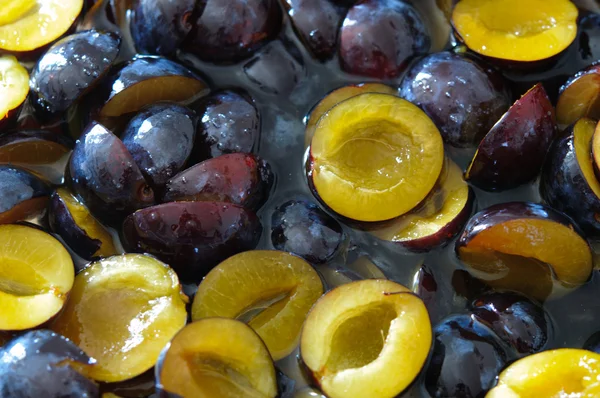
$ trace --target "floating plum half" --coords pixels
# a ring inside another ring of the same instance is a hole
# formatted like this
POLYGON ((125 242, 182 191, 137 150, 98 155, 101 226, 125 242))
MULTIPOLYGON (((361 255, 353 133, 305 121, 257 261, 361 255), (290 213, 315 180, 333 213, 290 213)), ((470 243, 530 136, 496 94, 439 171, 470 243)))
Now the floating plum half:
POLYGON ((498 374, 510 358, 496 335, 489 329, 468 315, 457 315, 446 319, 436 326, 434 330, 435 334, 432 358, 425 372, 424 384, 427 391, 433 397, 440 398, 444 397, 483 398, 487 390, 492 387, 498 374))
POLYGON ((302 360, 313 378, 327 396, 331 398, 361 397, 366 398, 393 398, 405 390, 415 379, 422 369, 429 354, 432 338, 431 326, 426 307, 419 297, 403 286, 391 281, 378 279, 369 279, 342 285, 330 291, 319 299, 307 316, 301 337, 300 350, 302 360))
POLYGON ((556 107, 557 120, 560 125, 570 125, 582 118, 587 117, 594 119, 600 119, 600 65, 593 65, 571 77, 560 89, 560 93, 556 107))
POLYGON ((490 191, 511 189, 535 179, 541 170, 547 153, 556 133, 556 124, 553 107, 542 85, 537 84, 519 99, 492 128, 488 134, 482 140, 467 170, 465 178, 474 185, 482 189, 490 191))
POLYGON ((39 172, 43 166, 53 164, 64 158, 72 149, 74 144, 72 140, 63 135, 48 131, 42 130, 21 130, 0 135, 0 164, 10 164, 18 166, 33 172, 39 172))
POLYGON ((555 283, 564 288, 575 288, 589 280, 593 266, 591 250, 586 240, 578 233, 579 229, 568 217, 544 205, 521 202, 511 202, 492 206, 474 215, 468 223, 456 245, 456 252, 461 261, 469 266, 472 273, 481 278, 492 287, 516 291, 541 300, 547 299, 553 292, 555 283))
POLYGON ((482 295, 470 304, 470 311, 476 319, 490 328, 502 340, 513 348, 521 357, 544 350, 552 336, 553 329, 549 319, 541 305, 519 294, 512 292, 493 292, 482 295))
POLYGON ((117 57, 119 53, 121 39, 114 33, 90 30, 75 33, 62 39, 53 45, 38 61, 31 74, 30 83, 31 100, 37 110, 43 113, 53 115, 66 111, 85 93, 92 88, 107 72, 117 57))
POLYGON ((427 53, 430 48, 430 37, 423 20, 415 8, 410 4, 400 0, 363 0, 354 5, 347 13, 342 25, 339 35, 339 52, 341 68, 348 73, 380 79, 392 79, 398 77, 413 57, 427 53))
POLYGON ((587 350, 565 348, 541 352, 521 359, 510 365, 498 376, 498 385, 489 392, 486 398, 530 398, 559 396, 565 394, 582 397, 595 397, 600 395, 600 387, 597 381, 600 376, 600 355, 587 350))
POLYGON ((205 61, 217 63, 231 63, 239 61, 248 57, 278 35, 281 27, 283 17, 280 6, 276 0, 230 0, 226 1, 214 0, 203 0, 202 8, 196 19, 192 21, 194 26, 185 43, 185 49, 205 61))
POLYGON ((6 165, 0 165, 0 224, 7 224, 25 220, 30 217, 43 212, 47 205, 51 189, 47 184, 34 175, 22 169, 6 165))
POLYGON ((253 330, 240 321, 224 318, 207 318, 189 324, 178 333, 162 353, 156 368, 157 390, 181 397, 215 397, 226 398, 249 397, 274 398, 278 396, 276 371, 266 346, 253 330))
POLYGON ((227 153, 240 152, 250 153, 254 150, 260 136, 260 116, 254 101, 248 94, 234 91, 220 91, 202 99, 194 108, 200 119, 198 126, 195 148, 192 157, 192 162, 195 163, 227 153))
POLYGON ((450 52, 440 52, 426 57, 413 66, 403 80, 400 89, 400 96, 422 108, 430 116, 441 132, 445 142, 456 147, 472 147, 478 144, 481 139, 502 116, 509 107, 511 99, 501 75, 492 69, 464 56, 450 52))
POLYGON ((314 264, 320 264, 325 263, 335 257, 344 242, 345 236, 343 229, 339 223, 313 203, 302 200, 291 200, 277 207, 272 215, 272 221, 271 242, 276 249, 286 251, 301 257, 314 264))
POLYGON ((320 118, 311 145, 309 161, 307 165, 308 179, 315 196, 336 213, 349 219, 364 222, 386 221, 407 213, 423 200, 434 186, 441 173, 444 159, 443 143, 439 131, 425 113, 406 100, 388 94, 368 93, 353 97, 338 104, 320 118))
POLYGON ((471 0, 461 0, 454 8, 452 15, 452 21, 457 34, 471 50, 485 56, 509 61, 530 62, 551 58, 566 49, 575 39, 577 35, 577 24, 578 10, 570 0, 532 1, 527 2, 527 11, 523 12, 523 3, 518 0, 493 0, 489 1, 471 0))
POLYGON ((0 83, 2 86, 2 95, 0 99, 0 129, 10 127, 17 119, 19 113, 29 93, 29 87, 28 83, 29 75, 27 71, 18 61, 14 56, 6 55, 0 57, 0 83))
POLYGON ((29 332, 14 339, 0 349, 0 396, 5 397, 34 398, 44 397, 51 398, 95 398, 99 396, 98 386, 73 369, 70 363, 93 365, 96 361, 88 356, 69 340, 48 330, 38 330, 29 332))
POLYGON ((547 156, 542 172, 540 182, 540 193, 543 199, 552 207, 570 216, 589 237, 600 237, 600 184, 594 174, 594 170, 591 151, 591 144, 597 122, 584 117, 568 128, 555 140, 547 156))
POLYGON ((139 168, 121 140, 100 124, 92 123, 77 142, 69 164, 69 175, 73 189, 90 209, 94 215, 107 222, 115 222, 130 212, 154 204, 154 193, 152 189, 146 182, 139 168))
POLYGON ((166 185, 164 198, 164 202, 181 201, 212 201, 232 203, 256 211, 267 201, 273 182, 274 176, 268 163, 252 154, 233 153, 206 160, 174 176, 166 185))
POLYGON ((208 273, 199 286, 192 307, 192 320, 214 317, 224 317, 237 319, 248 323, 263 340, 274 360, 282 359, 292 353, 299 343, 301 329, 308 312, 323 292, 323 285, 318 273, 305 261, 286 252, 278 251, 252 250, 228 258, 208 273))
POLYGON ((256 248, 263 228, 254 212, 233 204, 217 202, 172 202, 139 210, 128 217, 123 224, 123 244, 128 251, 150 253, 174 267, 182 279, 198 282, 207 272, 220 262, 237 253, 256 248))
POLYGON ((172 177, 183 168, 192 152, 198 119, 194 112, 184 106, 172 103, 162 103, 149 106, 136 115, 130 122, 121 136, 123 144, 127 149, 149 183, 154 187, 162 187, 172 177))

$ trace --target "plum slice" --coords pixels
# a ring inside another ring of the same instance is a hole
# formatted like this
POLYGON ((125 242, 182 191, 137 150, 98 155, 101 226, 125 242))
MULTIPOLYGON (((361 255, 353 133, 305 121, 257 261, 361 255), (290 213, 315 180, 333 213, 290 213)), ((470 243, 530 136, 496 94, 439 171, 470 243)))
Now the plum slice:
POLYGON ((390 220, 408 212, 424 199, 434 186, 442 170, 444 155, 442 138, 437 128, 425 113, 409 102, 391 95, 374 93, 366 93, 351 98, 338 104, 320 118, 311 145, 310 160, 307 166, 308 178, 320 200, 333 211, 351 220, 370 222, 390 220))
POLYGON ((584 283, 589 279, 593 267, 591 250, 589 244, 578 232, 578 228, 568 217, 544 205, 521 202, 511 202, 492 206, 476 214, 468 223, 456 244, 456 252, 461 261, 469 266, 471 271, 492 287, 516 291, 544 301, 550 294, 560 292, 554 287, 555 281, 559 284, 555 287, 574 288, 584 283))
POLYGON ((355 96, 366 93, 378 93, 396 95, 396 90, 389 86, 381 83, 362 83, 359 84, 344 86, 334 90, 328 94, 313 108, 308 116, 305 132, 305 147, 309 146, 314 135, 319 119, 327 112, 336 105, 343 101, 355 96))
POLYGON ((29 75, 27 71, 18 61, 14 56, 8 55, 0 56, 0 83, 3 88, 3 92, 0 98, 0 128, 4 128, 16 121, 19 112, 29 93, 29 75))
POLYGON ((171 202, 139 210, 127 217, 123 224, 123 244, 128 251, 151 253, 174 267, 182 279, 198 282, 211 269, 219 263, 234 254, 256 248, 262 231, 262 226, 254 212, 233 204, 218 202, 171 202))
POLYGON ((302 332, 300 348, 302 360, 321 389, 327 396, 333 398, 351 397, 376 398, 395 397, 407 388, 419 374, 428 356, 432 341, 431 325, 426 308, 421 299, 404 286, 388 280, 371 279, 354 282, 340 286, 328 292, 316 303, 309 313, 302 332))
POLYGON ((60 37, 69 30, 83 9, 84 0, 7 0, 3 5, 0 27, 0 50, 15 52, 29 52, 47 45, 60 37))
POLYGON ((383 229, 377 229, 372 232, 377 238, 397 243, 411 250, 418 251, 425 251, 437 246, 443 245, 459 233, 471 214, 474 202, 474 194, 462 177, 462 171, 454 162, 449 161, 436 186, 422 204, 410 212, 393 221, 383 229))
POLYGON ((4 134, 0 138, 0 164, 13 164, 33 172, 38 172, 43 166, 55 163, 63 159, 70 151, 73 147, 73 142, 66 136, 43 130, 23 130, 4 134))
POLYGON ((600 119, 600 65, 592 65, 571 78, 561 87, 560 92, 556 106, 556 114, 558 123, 562 125, 571 125, 581 118, 586 117, 596 119, 600 119))
POLYGON ((134 254, 128 254, 106 258, 93 263, 76 276, 72 291, 64 310, 51 325, 52 330, 67 337, 89 355, 98 360, 94 367, 79 367, 84 374, 98 381, 115 382, 129 379, 143 373, 154 366, 162 349, 185 324, 187 317, 185 306, 188 298, 183 294, 176 273, 165 264, 149 256, 134 254))
POLYGON ((530 0, 526 2, 527 12, 523 12, 523 2, 516 0, 461 0, 454 8, 452 15, 452 21, 456 32, 459 36, 472 51, 488 57, 519 62, 532 62, 550 58, 562 52, 575 40, 577 33, 577 24, 578 10, 572 2, 567 0, 530 0))
POLYGON ((542 85, 538 83, 511 106, 505 114, 491 129, 481 142, 466 172, 465 178, 475 186, 488 191, 493 191, 511 189, 535 179, 541 170, 547 153, 556 133, 556 126, 554 109, 542 85))
POLYGON ((51 190, 47 184, 34 175, 22 169, 6 165, 0 165, 0 224, 7 224, 25 220, 44 211, 47 205, 51 190))
POLYGON ((274 177, 269 164, 265 161, 252 154, 235 153, 218 156, 200 163, 178 174, 169 180, 165 188, 164 201, 168 202, 175 201, 215 201, 232 203, 256 211, 264 204, 267 199, 273 183, 274 177))
POLYGON ((591 151, 593 135, 597 125, 596 121, 586 118, 582 118, 563 132, 554 142, 547 156, 542 172, 540 182, 540 193, 543 199, 552 207, 569 215, 589 237, 600 237, 600 184, 595 176, 591 151))
POLYGON ((600 376, 600 355, 593 352, 581 349, 564 348, 538 353, 516 361, 499 374, 497 386, 488 392, 487 398, 521 398, 548 397, 565 395, 585 397, 594 397, 600 395, 600 386, 597 381, 600 376))
POLYGON ((37 229, 21 225, 1 225, 0 230, 0 238, 3 243, 0 248, 0 304, 3 309, 0 319, 0 330, 24 330, 38 326, 51 319, 63 308, 73 284, 75 269, 70 255, 61 243, 49 234, 37 229))
POLYGON ((156 368, 157 389, 182 397, 210 397, 233 398, 241 397, 264 398, 275 398, 278 394, 276 372, 271 358, 265 345, 253 330, 240 321, 224 318, 207 318, 189 324, 177 334, 163 352, 156 368))
POLYGON ((317 272, 304 260, 282 251, 255 250, 241 253, 227 259, 208 273, 198 288, 192 307, 192 320, 214 317, 227 317, 246 321, 263 340, 274 360, 282 359, 291 353, 298 345, 301 329, 306 315, 312 306, 323 293, 323 285, 317 272))
POLYGON ((53 231, 57 233, 72 250, 85 259, 90 259, 96 257, 106 257, 114 255, 118 253, 111 235, 105 227, 98 221, 93 216, 85 205, 79 202, 72 192, 64 188, 59 188, 52 194, 49 209, 49 223, 53 231))

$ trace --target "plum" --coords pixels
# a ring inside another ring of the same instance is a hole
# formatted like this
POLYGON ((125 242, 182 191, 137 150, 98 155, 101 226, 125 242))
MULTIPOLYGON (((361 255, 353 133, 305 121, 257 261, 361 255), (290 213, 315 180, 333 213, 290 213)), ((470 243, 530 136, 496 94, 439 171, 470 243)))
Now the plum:
POLYGON ((0 130, 13 127, 24 104, 29 93, 29 85, 28 83, 29 75, 27 71, 18 61, 14 56, 8 55, 0 56, 0 83, 3 87, 2 102, 0 102, 0 130))
POLYGON ((438 284, 431 268, 425 264, 422 264, 416 273, 413 280, 413 290, 424 302, 432 318, 434 318, 438 311, 436 311, 436 296, 438 296, 438 284))
POLYGON ((600 332, 597 332, 588 337, 583 346, 584 349, 595 352, 600 354, 600 332))
POLYGON ((600 65, 594 64, 570 77, 561 87, 556 107, 557 121, 562 125, 570 125, 585 117, 596 119, 600 116, 600 105, 599 101, 600 95, 600 65))
POLYGON ((408 64, 410 60, 416 56, 429 52, 431 40, 426 25, 417 10, 409 3, 399 0, 362 0, 355 4, 348 12, 342 24, 339 34, 339 52, 341 68, 348 73, 380 79, 392 79, 398 77, 408 64))
POLYGON ((9 132, 0 136, 0 163, 5 164, 13 164, 33 172, 37 171, 36 166, 48 165, 57 162, 67 155, 74 145, 74 142, 66 136, 45 130, 18 130, 20 131, 9 132))
POLYGON ((41 213, 46 207, 51 191, 50 187, 44 182, 34 175, 27 171, 20 168, 7 165, 0 165, 0 224, 6 224, 27 219, 29 217, 41 213))

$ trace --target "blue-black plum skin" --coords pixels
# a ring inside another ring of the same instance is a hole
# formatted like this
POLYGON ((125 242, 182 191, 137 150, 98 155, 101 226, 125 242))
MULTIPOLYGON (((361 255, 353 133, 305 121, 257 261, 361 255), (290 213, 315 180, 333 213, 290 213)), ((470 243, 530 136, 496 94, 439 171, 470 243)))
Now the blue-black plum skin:
POLYGON ((25 170, 8 165, 0 165, 0 224, 18 222, 45 209, 51 190, 48 184, 47 184, 34 175, 25 170))
POLYGON ((583 348, 600 354, 600 332, 595 332, 597 333, 592 334, 585 342, 583 346, 583 348))

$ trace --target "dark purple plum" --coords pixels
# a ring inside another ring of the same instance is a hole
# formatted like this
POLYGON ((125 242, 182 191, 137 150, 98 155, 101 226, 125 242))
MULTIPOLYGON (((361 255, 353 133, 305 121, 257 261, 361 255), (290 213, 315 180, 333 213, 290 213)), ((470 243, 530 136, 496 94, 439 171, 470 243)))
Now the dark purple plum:
POLYGON ((53 45, 39 60, 31 73, 30 82, 30 99, 37 110, 43 113, 54 115, 65 111, 78 100, 81 96, 94 87, 106 73, 116 59, 119 53, 121 38, 114 33, 89 30, 75 33, 62 39, 53 45))
POLYGON ((154 193, 152 189, 146 182, 139 168, 121 140, 100 124, 92 123, 77 142, 69 163, 69 176, 71 185, 76 194, 80 196, 93 215, 110 224, 117 222, 128 214, 138 209, 154 204, 154 193))
POLYGON ((336 5, 329 0, 285 0, 285 4, 289 16, 298 35, 315 59, 325 61, 332 58, 336 50, 338 31, 346 9, 336 5))
POLYGON ((475 147, 483 137, 508 109, 511 104, 511 98, 501 75, 490 68, 476 62, 472 59, 450 52, 441 52, 425 57, 413 66, 403 80, 399 90, 400 96, 422 108, 430 117, 441 132, 445 142, 456 147, 475 147))
POLYGON ((233 63, 247 58, 279 34, 281 28, 283 15, 277 0, 198 0, 199 13, 196 19, 192 21, 193 28, 184 45, 185 49, 205 61, 217 63, 233 63))
POLYGON ((127 217, 123 225, 123 244, 127 251, 146 253, 154 255, 174 268, 182 280, 198 283, 204 275, 220 262, 233 255, 243 251, 254 249, 257 245, 262 232, 262 226, 254 212, 233 204, 218 202, 171 202, 139 210, 127 217))
POLYGON ((502 340, 513 348, 521 357, 544 350, 551 338, 552 328, 550 321, 541 305, 519 294, 512 292, 490 292, 479 297, 470 304, 470 311, 476 319, 487 326, 502 340))
POLYGON ((583 348, 597 353, 600 353, 600 332, 596 332, 590 336, 585 342, 583 346, 583 348))
POLYGON ((268 163, 252 154, 234 153, 219 156, 197 164, 173 177, 166 185, 163 200, 167 202, 178 201, 212 201, 232 203, 256 211, 265 203, 268 198, 274 180, 274 176, 268 163))
POLYGON ((352 74, 381 79, 392 79, 398 77, 406 67, 411 59, 418 55, 424 54, 429 51, 431 42, 428 31, 420 15, 412 5, 400 0, 361 0, 349 10, 343 22, 339 35, 339 51, 341 67, 345 71, 352 74))
POLYGON ((96 384, 73 369, 69 363, 75 363, 89 365, 95 364, 95 360, 89 357, 85 353, 69 340, 48 330, 34 330, 26 333, 12 340, 0 349, 0 396, 4 397, 25 398, 95 398, 99 397, 99 390, 96 384))
POLYGON ((434 398, 450 397, 463 398, 483 398, 488 390, 494 385, 498 374, 512 357, 512 353, 507 352, 498 338, 491 330, 481 324, 469 315, 458 315, 447 318, 434 328, 434 341, 432 357, 425 373, 424 381, 426 390, 434 398))
POLYGON ((242 152, 248 153, 254 150, 259 138, 261 123, 259 112, 252 98, 245 93, 233 91, 220 91, 202 99, 194 108, 199 117, 195 148, 192 155, 192 162, 195 163, 227 153, 242 152))
POLYGON ((414 277, 413 288, 414 293, 418 295, 424 302, 430 314, 430 318, 435 318, 436 312, 436 296, 438 292, 438 285, 433 272, 428 265, 422 264, 414 277))
POLYGON ((272 214, 272 222, 271 240, 275 249, 289 252, 301 257, 314 264, 322 264, 331 260, 338 252, 345 240, 345 234, 340 224, 315 204, 304 200, 291 200, 277 207, 272 214))
POLYGON ((451 280, 452 286, 456 295, 470 300, 482 294, 491 290, 491 287, 487 285, 481 280, 474 277, 467 271, 463 269, 455 269, 452 275, 451 280))
POLYGON ((130 26, 133 39, 138 52, 151 54, 166 55, 171 55, 177 50, 192 29, 192 17, 197 1, 193 0, 136 0, 132 7, 133 14, 130 26))
POLYGON ((195 113, 184 106, 172 103, 162 103, 149 106, 136 115, 130 122, 121 137, 123 143, 147 180, 154 187, 162 187, 172 177, 183 168, 192 152, 198 119, 195 113))
POLYGON ((19 168, 8 165, 0 165, 0 224, 6 224, 15 222, 25 220, 31 216, 41 213, 46 207, 51 191, 50 187, 44 182, 34 175, 29 172, 19 168))

